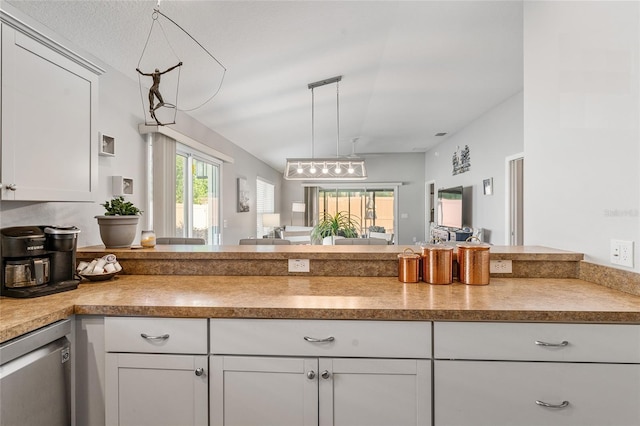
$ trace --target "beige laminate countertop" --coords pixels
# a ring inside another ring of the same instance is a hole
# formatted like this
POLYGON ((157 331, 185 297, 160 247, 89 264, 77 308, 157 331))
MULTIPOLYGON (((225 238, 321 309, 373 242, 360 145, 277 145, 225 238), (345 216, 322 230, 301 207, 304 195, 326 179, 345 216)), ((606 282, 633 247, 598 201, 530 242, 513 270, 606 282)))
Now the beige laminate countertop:
POLYGON ((261 318, 419 320, 522 321, 624 323, 640 323, 640 296, 635 296, 582 280, 570 278, 492 278, 489 286, 469 286, 456 283, 450 285, 404 284, 391 277, 215 276, 148 275, 119 275, 114 280, 103 282, 83 282, 77 290, 31 299, 0 298, 0 343, 73 314, 96 315, 120 315, 211 318, 216 317, 261 318))

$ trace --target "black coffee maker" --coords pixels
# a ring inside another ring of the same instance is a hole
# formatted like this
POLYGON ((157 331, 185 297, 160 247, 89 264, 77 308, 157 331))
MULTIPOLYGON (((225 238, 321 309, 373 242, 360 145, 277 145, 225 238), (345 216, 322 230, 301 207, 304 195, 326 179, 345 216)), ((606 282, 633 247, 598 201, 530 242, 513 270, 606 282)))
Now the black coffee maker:
POLYGON ((75 289, 79 283, 75 273, 77 237, 80 230, 74 226, 20 226, 0 229, 1 259, 1 280, 0 295, 11 297, 25 298, 34 297, 75 289))

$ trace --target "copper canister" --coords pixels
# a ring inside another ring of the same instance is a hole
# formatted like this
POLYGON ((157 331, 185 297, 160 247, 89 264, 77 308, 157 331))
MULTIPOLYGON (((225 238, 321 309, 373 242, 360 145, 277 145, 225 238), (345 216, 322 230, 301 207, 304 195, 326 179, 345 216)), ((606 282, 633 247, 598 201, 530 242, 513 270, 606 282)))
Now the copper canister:
POLYGON ((459 268, 459 281, 464 284, 473 285, 485 285, 489 284, 490 270, 490 245, 483 243, 471 243, 468 238, 467 242, 456 245, 458 250, 457 257, 459 268))
POLYGON ((406 248, 403 253, 398 255, 399 262, 398 273, 398 280, 405 283, 415 283, 419 282, 420 258, 422 257, 410 248, 406 248))
POLYGON ((453 247, 440 244, 430 244, 422 247, 422 277, 423 281, 432 284, 451 284, 453 281, 453 247))

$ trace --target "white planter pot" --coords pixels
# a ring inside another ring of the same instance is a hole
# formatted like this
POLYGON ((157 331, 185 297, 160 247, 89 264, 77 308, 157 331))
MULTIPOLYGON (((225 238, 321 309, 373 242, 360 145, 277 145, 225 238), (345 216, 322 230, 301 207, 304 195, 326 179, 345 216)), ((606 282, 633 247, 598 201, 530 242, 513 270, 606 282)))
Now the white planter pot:
POLYGON ((334 245, 334 241, 337 239, 342 239, 346 237, 340 236, 326 236, 328 237, 324 237, 322 243, 324 245, 334 245))
POLYGON ((132 216, 96 216, 100 230, 100 236, 106 248, 127 248, 131 246, 137 234, 137 227, 140 216, 130 215, 132 216))

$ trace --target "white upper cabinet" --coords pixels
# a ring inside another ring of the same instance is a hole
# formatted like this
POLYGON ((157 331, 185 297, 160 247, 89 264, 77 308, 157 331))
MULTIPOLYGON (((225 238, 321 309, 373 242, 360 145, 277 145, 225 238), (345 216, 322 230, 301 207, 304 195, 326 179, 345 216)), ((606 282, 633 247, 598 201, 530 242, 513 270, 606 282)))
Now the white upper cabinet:
POLYGON ((98 79, 102 70, 54 41, 34 31, 6 13, 2 13, 1 68, 2 74, 1 95, 2 101, 1 178, 2 188, 0 194, 1 200, 48 201, 94 201, 98 175, 98 133, 95 127, 98 107, 98 79))

